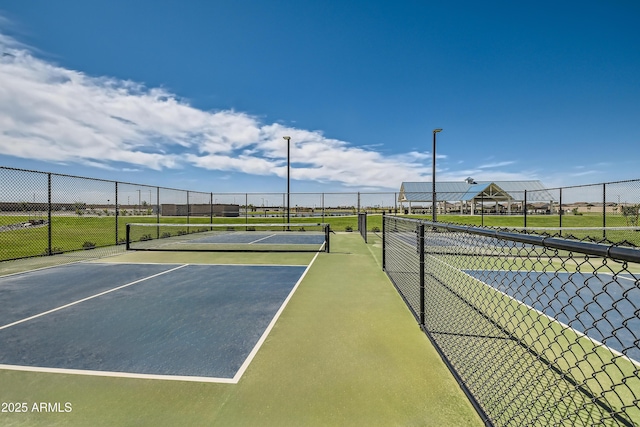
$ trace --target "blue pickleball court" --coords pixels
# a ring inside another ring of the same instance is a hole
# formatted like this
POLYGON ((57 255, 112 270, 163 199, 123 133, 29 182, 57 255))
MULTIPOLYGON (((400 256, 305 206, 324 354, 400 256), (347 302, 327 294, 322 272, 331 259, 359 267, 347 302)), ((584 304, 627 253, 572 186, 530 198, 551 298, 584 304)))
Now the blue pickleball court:
POLYGON ((462 270, 471 276, 531 307, 614 350, 625 354, 640 363, 640 353, 637 349, 636 343, 640 334, 640 321, 635 314, 640 307, 640 295, 635 278, 629 274, 619 274, 615 276, 605 273, 577 272, 557 272, 482 270, 462 270))
POLYGON ((209 381, 236 382, 304 274, 307 266, 257 265, 80 263, 0 277, 0 365, 5 368, 87 373, 209 381))

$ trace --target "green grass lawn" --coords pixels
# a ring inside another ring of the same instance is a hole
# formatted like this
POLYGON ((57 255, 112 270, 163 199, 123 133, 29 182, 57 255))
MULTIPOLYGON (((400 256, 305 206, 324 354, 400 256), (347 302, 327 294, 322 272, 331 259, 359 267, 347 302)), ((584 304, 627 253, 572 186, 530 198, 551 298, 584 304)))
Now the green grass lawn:
MULTIPOLYGON (((119 216, 116 235, 116 218, 112 216, 64 215, 66 216, 53 216, 51 226, 52 252, 65 252, 82 250, 86 247, 103 247, 124 243, 127 223, 156 223, 159 219, 160 223, 187 223, 187 217, 157 217, 152 215, 132 216, 119 216)), ((43 255, 49 250, 48 237, 48 226, 20 228, 16 230, 0 232, 0 261, 5 260, 43 255)), ((522 227, 524 223, 523 216, 488 215, 483 217, 466 215, 439 215, 438 221, 462 224, 501 227, 522 227)), ((291 217, 291 222, 302 223, 316 223, 324 221, 329 224, 334 231, 357 231, 357 215, 344 216, 304 217, 291 217)), ((602 215, 590 214, 588 215, 565 215, 563 219, 563 227, 602 227, 602 215)), ((281 223, 286 218, 278 217, 248 217, 222 218, 216 217, 212 222, 221 224, 281 223)), ((533 215, 528 217, 527 222, 528 227, 558 227, 559 219, 558 215, 533 215)), ((640 247, 640 233, 618 232, 610 232, 607 236, 608 240, 617 241, 626 240, 640 247)), ((35 217, 25 216, 0 216, 0 226, 25 222, 35 217)), ((379 231, 382 227, 382 215, 374 214, 368 216, 367 227, 369 231, 379 231)), ((607 216, 607 226, 627 226, 624 216, 607 216)), ((189 217, 189 223, 210 223, 210 217, 189 217)), ((431 220, 429 215, 412 215, 411 218, 431 220)))
MULTIPOLYGON (((519 228, 524 227, 524 216, 490 215, 482 216, 458 215, 437 215, 438 222, 452 223, 465 225, 490 227, 519 228)), ((571 236, 575 238, 589 240, 597 242, 604 241, 618 243, 627 242, 640 248, 640 226, 635 230, 607 230, 605 234, 602 230, 591 230, 587 231, 570 230, 563 232, 563 236, 571 236)), ((562 228, 599 228, 603 226, 603 215, 593 214, 575 215, 569 214, 562 217, 562 228)), ((529 215, 527 219, 527 227, 540 228, 558 228, 560 223, 560 217, 556 215, 529 215)), ((621 215, 608 215, 606 219, 606 227, 630 227, 625 217, 621 215)), ((431 220, 431 215, 412 215, 411 218, 431 220)), ((548 230, 548 235, 554 235, 558 231, 548 230)), ((368 217, 368 229, 372 228, 369 224, 374 217, 368 217)), ((544 231, 537 231, 538 234, 544 231)))
MULTIPOLYGON (((445 222, 461 224, 480 225, 495 227, 524 227, 524 216, 520 215, 487 215, 483 216, 477 215, 441 215, 436 216, 439 222, 445 222)), ((562 227, 603 227, 603 218, 601 214, 586 214, 580 215, 566 214, 562 216, 562 227)), ((527 215, 527 227, 559 227, 560 223, 560 215, 527 215)), ((609 214, 606 218, 606 227, 622 227, 631 226, 624 216, 609 214)), ((431 220, 431 215, 412 215, 409 217, 431 220)))
MULTIPOLYGON (((116 238, 116 220, 114 216, 53 216, 51 222, 51 248, 53 253, 82 250, 86 247, 102 247, 125 243, 126 223, 156 223, 159 219, 155 216, 119 216, 118 221, 116 238)), ((14 230, 0 232, 0 260, 5 260, 45 255, 48 250, 49 226, 42 227, 27 227, 14 230)), ((282 223, 284 218, 241 217, 237 218, 214 218, 214 223, 223 224, 282 223)), ((332 229, 339 231, 357 228, 357 217, 353 216, 328 217, 324 219, 331 224, 332 229)), ((0 225, 19 224, 29 220, 30 216, 0 216, 0 225)), ((184 217, 160 217, 160 223, 186 223, 188 219, 184 217)), ((320 217, 304 217, 302 218, 292 218, 292 222, 301 223, 317 223, 322 221, 320 217)), ((188 220, 190 224, 210 223, 210 217, 190 217, 188 220)))

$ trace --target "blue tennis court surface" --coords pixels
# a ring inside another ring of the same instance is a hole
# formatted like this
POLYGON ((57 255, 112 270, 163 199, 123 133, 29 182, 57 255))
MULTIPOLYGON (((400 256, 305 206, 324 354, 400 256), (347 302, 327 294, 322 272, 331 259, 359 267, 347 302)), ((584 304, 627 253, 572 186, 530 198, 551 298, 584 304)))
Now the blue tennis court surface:
POLYGON ((8 276, 0 278, 0 365, 20 367, 118 373, 142 376, 159 376, 237 381, 238 372, 253 351, 305 272, 306 266, 194 265, 81 263, 8 276))
POLYGON ((631 274, 619 274, 615 276, 605 273, 582 273, 522 271, 480 270, 462 270, 473 277, 557 320, 599 342, 640 362, 640 353, 637 349, 636 343, 640 336, 640 320, 635 314, 640 308, 640 288, 636 285, 636 280, 631 274))
POLYGON ((305 233, 307 234, 257 233, 253 232, 247 233, 234 232, 231 233, 209 236, 197 239, 193 239, 188 243, 218 243, 241 244, 284 244, 299 245, 314 244, 321 245, 325 240, 325 236, 321 234, 305 233))

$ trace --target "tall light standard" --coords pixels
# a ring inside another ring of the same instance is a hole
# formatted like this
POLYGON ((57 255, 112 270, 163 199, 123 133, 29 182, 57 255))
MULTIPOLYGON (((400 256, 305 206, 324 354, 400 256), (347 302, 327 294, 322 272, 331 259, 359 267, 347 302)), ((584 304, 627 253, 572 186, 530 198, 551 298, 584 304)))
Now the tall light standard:
POLYGON ((433 130, 433 138, 432 161, 432 221, 436 222, 437 218, 436 209, 437 204, 436 197, 436 134, 442 131, 441 127, 433 130))
POLYGON ((283 137, 287 142, 287 224, 291 223, 290 222, 290 141, 291 137, 289 136, 285 136, 283 137))

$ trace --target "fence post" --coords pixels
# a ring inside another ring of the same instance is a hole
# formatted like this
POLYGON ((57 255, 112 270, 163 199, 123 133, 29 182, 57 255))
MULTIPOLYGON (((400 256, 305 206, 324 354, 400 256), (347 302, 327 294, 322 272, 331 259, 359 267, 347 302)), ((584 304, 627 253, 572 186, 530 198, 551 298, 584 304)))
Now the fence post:
POLYGON ((524 225, 523 225, 526 229, 527 225, 527 190, 524 190, 524 211, 523 209, 524 217, 524 225))
POLYGON ((214 202, 214 197, 212 191, 210 194, 210 224, 214 223, 213 222, 213 218, 214 202))
POLYGON ((52 174, 48 172, 48 231, 48 254, 53 256, 52 251, 52 174))
POLYGON ((397 215, 398 211, 397 203, 398 199, 397 194, 398 193, 394 192, 394 215, 397 215))
POLYGON ((118 203, 118 183, 116 180, 115 185, 115 245, 118 245, 118 229, 119 224, 118 203))
MULTIPOLYGON (((156 199, 156 216, 157 224, 161 223, 160 222, 160 187, 156 187, 157 196, 156 199)), ((159 239, 160 235, 159 231, 160 229, 158 225, 157 230, 157 239, 159 239)))
POLYGON ((603 212, 603 239, 606 239, 606 183, 603 183, 603 200, 602 204, 603 208, 602 214, 603 212))
POLYGON ((386 216, 384 211, 383 210, 382 217, 382 270, 385 271, 386 265, 386 241, 385 230, 386 216))
POLYGON ((421 223, 418 227, 418 241, 419 261, 419 265, 420 301, 420 326, 423 327, 425 326, 425 276, 424 271, 425 267, 424 240, 425 225, 421 223))
POLYGON ((559 235, 562 236, 562 225, 563 213, 562 192, 562 188, 559 188, 559 223, 560 231, 559 235))
MULTIPOLYGON (((130 250, 130 224, 126 224, 126 250, 130 250)), ((158 226, 157 228, 159 228, 158 226)))
POLYGON ((161 208, 160 195, 160 187, 156 187, 156 217, 157 223, 160 223, 161 208))

